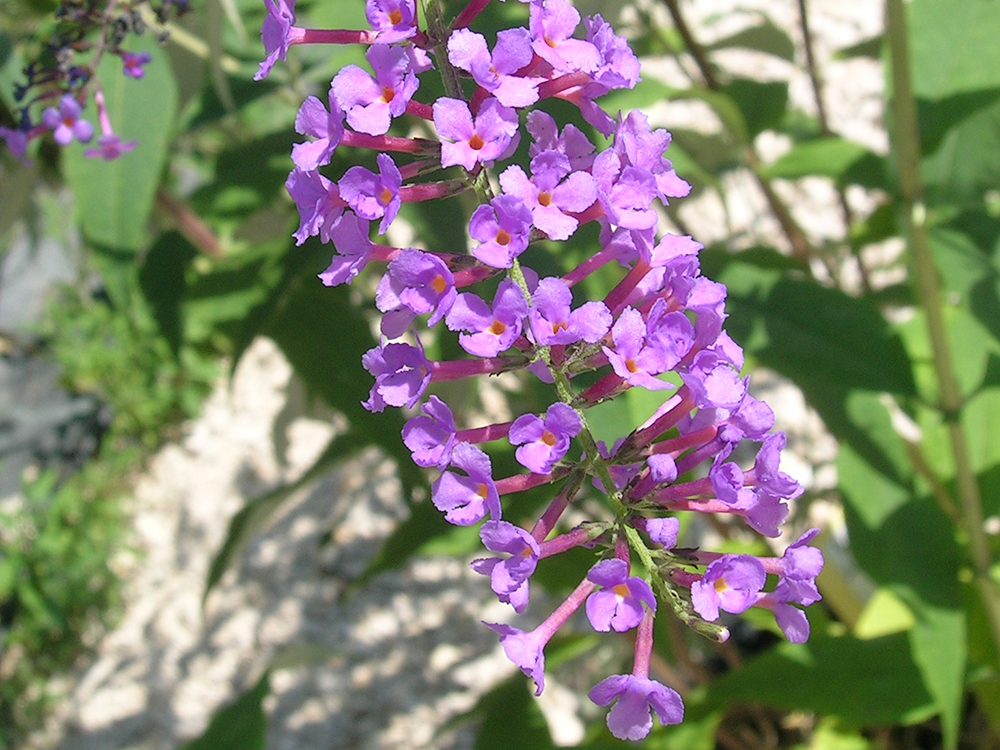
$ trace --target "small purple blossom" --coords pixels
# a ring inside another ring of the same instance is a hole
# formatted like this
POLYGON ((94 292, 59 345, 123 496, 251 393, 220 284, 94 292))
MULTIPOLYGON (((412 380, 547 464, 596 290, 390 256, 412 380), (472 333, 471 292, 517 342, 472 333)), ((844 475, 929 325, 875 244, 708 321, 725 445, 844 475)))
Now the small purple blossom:
MULTIPOLYGON (((297 245, 303 244, 309 237, 319 235, 325 243, 332 240, 331 231, 343 213, 344 204, 337 191, 336 185, 316 171, 304 171, 295 167, 285 182, 286 189, 296 205, 300 216, 300 226, 293 234, 297 245)), ((346 279, 332 283, 343 283, 346 279)), ((363 239, 367 241, 367 233, 363 239)))
POLYGON ((500 642, 507 657, 513 664, 521 669, 524 674, 532 678, 536 684, 535 696, 540 695, 544 689, 544 648, 549 638, 539 629, 527 632, 502 623, 483 623, 500 635, 500 642))
POLYGON ((370 412, 382 412, 387 405, 391 406, 412 408, 419 400, 430 381, 429 364, 421 349, 407 344, 399 343, 384 343, 369 350, 362 358, 362 363, 366 370, 376 378, 371 390, 369 399, 361 404, 370 412))
POLYGON ((556 123, 552 116, 540 110, 533 110, 528 113, 526 121, 527 129, 534 141, 529 148, 529 156, 533 159, 544 151, 551 150, 563 154, 569 160, 571 171, 588 170, 593 165, 595 148, 586 135, 571 123, 568 123, 560 134, 556 123))
POLYGON ((500 520, 501 510, 499 496, 493 479, 490 459, 482 450, 467 443, 458 443, 452 451, 451 464, 465 472, 466 477, 451 471, 445 471, 432 485, 431 496, 434 506, 445 514, 446 521, 456 525, 467 526, 477 523, 488 514, 494 520, 500 520))
POLYGON ((137 79, 143 78, 144 74, 143 66, 149 63, 152 59, 150 53, 144 51, 139 53, 130 53, 126 52, 122 54, 123 71, 124 75, 137 79))
POLYGON ((480 531, 480 535, 485 547, 491 551, 507 553, 510 557, 504 558, 493 557, 476 559, 470 564, 475 572, 490 576, 492 589, 497 595, 500 601, 511 604, 518 614, 524 613, 529 597, 529 578, 534 573, 540 553, 538 543, 527 531, 508 522, 494 520, 484 524, 480 531))
MULTIPOLYGON (((350 282, 369 262, 372 251, 372 244, 368 236, 369 222, 348 211, 337 218, 327 227, 328 218, 322 218, 321 235, 325 233, 336 249, 338 254, 334 255, 329 266, 319 277, 325 286, 332 286, 350 282)), ((324 210, 317 203, 317 212, 324 210)))
POLYGON ((727 554, 710 564, 702 578, 691 585, 691 597, 695 611, 707 621, 718 620, 720 609, 730 613, 737 614, 744 612, 757 601, 757 596, 766 581, 766 573, 762 564, 754 556, 727 554))
POLYGON ((592 344, 600 341, 611 327, 611 314, 603 302, 589 301, 576 310, 571 311, 572 294, 562 279, 549 277, 539 281, 538 286, 532 297, 533 304, 529 314, 532 333, 537 343, 544 346, 555 344, 571 344, 582 340, 592 344))
POLYGON ((366 0, 365 10, 366 18, 373 29, 378 32, 378 41, 384 43, 397 42, 414 36, 417 32, 415 6, 414 0, 366 0))
POLYGON ((600 63, 600 55, 596 47, 590 42, 572 38, 581 20, 579 12, 566 0, 547 0, 547 2, 532 2, 530 9, 530 31, 532 38, 532 47, 536 54, 547 62, 559 73, 590 72, 596 69, 600 63))
POLYGON ((58 108, 47 108, 43 113, 42 124, 53 131, 54 139, 59 145, 67 146, 75 139, 82 143, 87 143, 93 138, 94 129, 90 122, 80 118, 82 110, 78 102, 71 95, 67 94, 61 97, 58 108))
POLYGON ((643 677, 619 674, 607 677, 591 689, 588 697, 597 705, 606 706, 618 699, 607 715, 607 725, 612 734, 620 740, 638 741, 646 737, 652 728, 651 710, 655 712, 662 725, 679 724, 683 719, 684 709, 682 700, 677 692, 653 680, 643 677))
POLYGON ((586 607, 587 616, 595 630, 606 633, 612 629, 618 632, 624 632, 638 626, 644 615, 643 603, 654 613, 656 610, 656 601, 651 588, 647 582, 637 577, 629 577, 629 566, 624 560, 616 559, 602 560, 590 569, 587 579, 603 587, 588 596, 586 607))
POLYGON ((0 139, 6 142, 8 147, 14 155, 23 161, 26 161, 26 156, 27 146, 29 139, 27 134, 24 130, 18 129, 11 129, 0 125, 0 139))
POLYGON ((284 62, 291 42, 290 38, 295 21, 295 0, 264 0, 268 14, 262 25, 261 32, 261 39, 265 49, 266 58, 259 64, 259 68, 253 79, 259 81, 266 77, 279 58, 284 62))
POLYGON ((118 134, 112 133, 98 137, 98 148, 90 149, 85 150, 84 155, 91 158, 99 157, 108 161, 116 159, 124 153, 131 151, 136 147, 137 141, 135 140, 124 142, 118 134))
POLYGON ((329 112, 317 97, 310 96, 305 99, 296 116, 295 129, 299 134, 314 136, 318 140, 292 145, 292 160, 299 169, 307 171, 316 169, 320 166, 328 164, 344 133, 343 119, 344 115, 331 89, 328 94, 329 112))
POLYGON ((508 167, 500 176, 500 182, 505 194, 513 195, 521 199, 531 212, 533 224, 554 240, 564 240, 572 236, 579 224, 578 220, 569 214, 583 211, 590 207, 598 197, 597 186, 592 176, 585 172, 571 172, 568 157, 556 151, 545 151, 531 161, 532 175, 530 180, 519 166, 508 167))
POLYGON ((371 45, 365 56, 374 70, 374 77, 355 65, 348 65, 340 70, 331 83, 332 91, 350 126, 356 130, 371 135, 384 135, 388 130, 392 118, 402 115, 419 84, 415 74, 411 68, 410 57, 402 47, 378 43, 371 45))
POLYGON ((496 46, 491 56, 484 37, 465 28, 454 31, 448 42, 449 61, 455 66, 471 73, 476 83, 495 97, 503 105, 509 107, 526 107, 538 101, 537 87, 541 79, 520 77, 513 74, 531 63, 533 56, 530 34, 524 27, 498 31, 496 46))
POLYGON ((612 336, 615 345, 613 349, 606 346, 602 348, 611 363, 615 373, 630 385, 644 387, 650 390, 660 390, 672 388, 672 384, 654 377, 668 370, 662 354, 657 348, 646 344, 646 323, 638 310, 628 307, 619 316, 612 329, 612 336))
POLYGON ((672 517, 666 517, 664 518, 653 518, 645 520, 645 531, 649 536, 651 541, 663 545, 663 547, 669 549, 676 546, 680 524, 679 519, 672 517))
POLYGON ((472 250, 473 256, 482 262, 495 268, 510 268, 514 258, 520 255, 528 246, 532 221, 532 214, 522 201, 515 196, 502 194, 494 198, 491 203, 481 205, 473 212, 469 226, 470 236, 481 243, 472 250))
POLYGON ((362 166, 350 167, 338 183, 341 198, 361 217, 370 220, 382 219, 378 233, 383 235, 398 213, 401 205, 399 194, 402 183, 401 174, 390 156, 379 152, 377 159, 379 170, 378 175, 362 166))
POLYGON ((524 319, 528 313, 528 307, 520 288, 509 279, 505 279, 498 287, 492 309, 479 297, 471 293, 461 293, 447 314, 446 323, 450 330, 465 331, 459 335, 459 343, 468 353, 482 357, 492 357, 509 348, 520 335, 524 319))
POLYGON ((382 333, 389 338, 396 338, 404 332, 416 315, 430 313, 428 325, 433 327, 450 309, 456 297, 453 275, 444 262, 435 255, 411 248, 405 248, 389 263, 386 274, 382 277, 376 292, 376 306, 384 314, 381 324, 382 333))
POLYGON ((533 414, 522 415, 512 423, 509 433, 509 440, 512 445, 518 446, 515 455, 518 461, 532 472, 545 475, 550 472, 555 464, 564 457, 569 448, 571 439, 581 432, 582 422, 576 411, 565 403, 557 402, 547 409, 544 420, 533 414))
POLYGON ((419 467, 435 467, 442 472, 451 461, 451 454, 456 442, 456 429, 453 416, 449 406, 432 394, 426 403, 421 406, 422 415, 411 418, 406 423, 402 431, 403 442, 411 452, 413 460, 419 467))
POLYGON ((459 165, 470 171, 478 164, 491 165, 495 159, 503 158, 512 153, 518 142, 518 117, 514 110, 504 106, 496 98, 485 99, 474 121, 467 103, 461 100, 442 97, 433 104, 433 118, 438 134, 442 139, 441 150, 441 163, 443 167, 459 165))

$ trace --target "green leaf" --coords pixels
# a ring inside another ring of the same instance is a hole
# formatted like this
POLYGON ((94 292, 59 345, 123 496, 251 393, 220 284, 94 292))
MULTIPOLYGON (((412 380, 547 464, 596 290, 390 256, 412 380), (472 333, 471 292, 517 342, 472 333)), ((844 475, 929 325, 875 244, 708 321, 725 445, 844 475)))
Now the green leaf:
POLYGON ((711 684, 703 701, 689 701, 688 714, 693 720, 733 702, 749 702, 786 710, 804 710, 835 716, 852 725, 863 726, 916 723, 934 714, 933 701, 924 686, 919 672, 911 657, 907 634, 900 633, 880 638, 868 640, 814 634, 807 644, 797 645, 784 643, 711 684))
POLYGON ((752 141, 757 135, 765 130, 778 128, 784 118, 788 101, 788 82, 777 81, 763 82, 750 79, 735 78, 723 88, 723 93, 733 101, 741 113, 746 127, 746 142, 752 141))
POLYGON ((199 737, 181 746, 180 750, 264 750, 266 746, 267 718, 263 711, 262 702, 270 692, 269 679, 269 670, 260 679, 253 688, 243 694, 232 703, 221 708, 213 715, 205 732, 199 737))
POLYGON ((361 357, 375 345, 367 319, 349 300, 346 286, 328 288, 323 286, 310 274, 298 278, 286 290, 262 331, 276 342, 311 392, 323 398, 326 403, 346 416, 355 439, 361 445, 377 444, 388 456, 396 459, 405 499, 411 498, 413 487, 425 484, 422 472, 415 465, 400 438, 404 419, 397 409, 389 409, 381 413, 370 413, 360 404, 368 398, 373 379, 361 366, 361 357))
POLYGON ((957 748, 963 706, 967 650, 966 621, 964 610, 957 606, 953 608, 921 606, 916 610, 917 617, 915 625, 909 632, 914 659, 920 669, 925 685, 940 709, 945 748, 957 748))
POLYGON ((832 60, 844 60, 861 57, 870 58, 877 61, 881 58, 883 38, 883 34, 879 34, 870 38, 861 41, 855 44, 839 50, 832 55, 832 60))
POLYGON ((705 47, 709 50, 716 50, 732 48, 742 48, 754 50, 766 53, 788 61, 794 61, 796 51, 795 44, 785 31, 774 24, 770 18, 765 17, 762 23, 745 29, 705 47))
POLYGON ((982 207, 984 193, 997 187, 1000 170, 1000 101, 975 112, 959 124, 949 129, 935 152, 922 161, 921 170, 926 186, 929 202, 976 207, 982 207))
MULTIPOLYGON (((168 55, 147 36, 137 39, 152 58, 141 81, 122 75, 120 58, 104 54, 96 73, 103 83, 108 113, 113 130, 125 141, 137 140, 136 148, 112 161, 84 156, 84 147, 75 145, 65 150, 65 174, 74 194, 85 234, 92 241, 111 248, 136 251, 146 243, 148 237, 146 226, 162 171, 177 105, 177 89, 168 55)), ((83 115, 96 124, 98 115, 91 101, 83 115)))
POLYGON ((170 345, 175 357, 179 354, 184 329, 182 303, 185 287, 185 273, 188 266, 197 254, 195 248, 176 232, 168 232, 159 237, 146 256, 138 274, 140 288, 157 323, 160 333, 170 345))
POLYGON ((481 721, 473 750, 510 750, 515 747, 535 750, 555 750, 545 719, 527 685, 527 678, 518 674, 501 683, 481 698, 471 714, 480 717, 481 721))
POLYGON ((869 302, 811 282, 787 277, 778 271, 763 269, 704 250, 701 256, 706 275, 725 284, 727 289, 728 332, 762 363, 780 372, 811 391, 826 388, 884 391, 912 395, 915 391, 907 355, 899 338, 869 302))
POLYGON ((763 177, 793 179, 814 175, 829 177, 840 184, 855 182, 871 187, 884 186, 884 171, 880 157, 861 145, 836 136, 831 136, 797 144, 777 161, 762 170, 763 177))
POLYGON ((917 100, 921 151, 923 155, 930 155, 939 147, 946 134, 954 127, 960 124, 973 115, 995 103, 1000 97, 1000 88, 961 93, 935 100, 917 100))
POLYGON ((913 83, 916 95, 921 98, 936 99, 962 92, 1000 87, 1000 46, 996 43, 1000 35, 1000 15, 993 0, 915 0, 908 4, 909 17, 908 25, 913 83))

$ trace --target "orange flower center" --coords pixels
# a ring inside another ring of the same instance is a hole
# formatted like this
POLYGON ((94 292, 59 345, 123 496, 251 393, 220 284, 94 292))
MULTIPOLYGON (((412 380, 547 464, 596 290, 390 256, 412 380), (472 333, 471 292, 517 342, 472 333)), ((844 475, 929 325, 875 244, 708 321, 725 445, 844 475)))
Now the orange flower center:
POLYGON ((729 588, 725 578, 719 578, 713 584, 715 589, 719 594, 725 591, 729 588))
POLYGON ((498 245, 504 246, 508 245, 511 239, 511 235, 501 228, 496 235, 495 240, 498 245))
POLYGON ((468 141, 469 146, 474 150, 480 150, 485 144, 485 142, 478 134, 474 134, 468 141))
POLYGON ((558 438, 549 430, 545 430, 541 438, 542 442, 550 447, 556 444, 558 438))
POLYGON ((568 324, 565 322, 559 322, 557 323, 552 323, 551 326, 553 334, 558 333, 559 331, 568 329, 568 324))
POLYGON ((392 198, 392 192, 387 188, 383 187, 379 193, 377 199, 380 205, 384 206, 388 205, 392 198))
POLYGON ((443 293, 447 286, 447 282, 442 275, 438 274, 434 278, 431 282, 431 286, 437 294, 443 293))
POLYGON ((382 101, 385 103, 390 103, 394 98, 395 94, 394 90, 388 87, 383 87, 382 92, 382 101))
POLYGON ((484 483, 478 483, 476 494, 481 498, 485 500, 488 495, 488 486, 484 483))
POLYGON ((548 191, 544 191, 539 193, 538 197, 538 201, 540 205, 547 207, 551 204, 552 200, 552 193, 548 191))
POLYGON ((399 9, 395 9, 389 12, 389 19, 392 24, 395 25, 399 24, 402 20, 402 14, 399 9))
POLYGON ((505 331, 507 326, 499 320, 494 320, 492 324, 488 327, 489 332, 495 335, 501 335, 505 331))
POLYGON ((630 593, 625 583, 621 583, 616 585, 612 588, 613 592, 618 596, 623 598, 628 597, 630 593))
POLYGON ((634 373, 638 371, 638 368, 636 364, 634 359, 629 358, 625 362, 626 367, 630 373, 634 373))

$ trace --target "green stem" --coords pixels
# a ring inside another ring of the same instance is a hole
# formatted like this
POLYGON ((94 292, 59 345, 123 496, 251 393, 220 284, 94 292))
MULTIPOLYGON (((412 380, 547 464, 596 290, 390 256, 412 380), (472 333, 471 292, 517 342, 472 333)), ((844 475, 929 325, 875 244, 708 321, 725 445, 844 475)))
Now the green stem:
POLYGON ((893 91, 892 108, 894 123, 893 141, 896 153, 899 183, 910 250, 913 281, 917 296, 925 312, 935 368, 940 390, 940 408, 947 425, 956 472, 956 481, 964 529, 975 574, 976 585, 982 599, 995 644, 1000 648, 1000 590, 990 576, 991 554, 985 531, 979 485, 971 464, 966 438, 960 419, 963 401, 954 370, 941 303, 941 292, 929 241, 920 165, 920 144, 916 102, 910 78, 908 40, 903 0, 887 0, 887 30, 890 46, 893 91))

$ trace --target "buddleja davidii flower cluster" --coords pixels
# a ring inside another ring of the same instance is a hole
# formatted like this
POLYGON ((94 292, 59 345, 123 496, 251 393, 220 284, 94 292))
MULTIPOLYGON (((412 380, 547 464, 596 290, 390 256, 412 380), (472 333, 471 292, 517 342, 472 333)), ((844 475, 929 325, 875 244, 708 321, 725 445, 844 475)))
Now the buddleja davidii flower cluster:
POLYGON ((120 57, 123 76, 134 79, 144 78, 144 68, 151 60, 149 53, 127 51, 129 36, 145 34, 147 26, 141 8, 147 5, 152 15, 161 26, 171 17, 188 11, 188 0, 160 0, 153 2, 142 0, 111 0, 107 2, 62 0, 54 12, 57 23, 51 37, 42 43, 42 52, 23 69, 24 81, 14 88, 14 99, 18 104, 18 122, 15 128, 0 126, 0 137, 15 155, 25 161, 30 142, 50 132, 58 146, 68 146, 75 141, 85 144, 92 142, 95 132, 93 124, 81 116, 88 98, 93 97, 97 111, 100 134, 97 139, 97 147, 85 150, 85 156, 112 160, 135 148, 136 141, 124 141, 112 128, 100 82, 96 75, 97 64, 104 54, 120 57))
POLYGON ((418 465, 438 470, 430 499, 452 524, 481 524, 480 539, 491 555, 472 562, 502 602, 523 614, 537 562, 581 545, 597 549, 597 562, 566 600, 531 631, 490 622, 509 658, 544 689, 544 646, 581 606, 596 631, 637 631, 633 672, 604 678, 589 693, 595 704, 612 706, 607 723, 615 737, 636 740, 649 734, 653 712, 664 725, 682 721, 683 707, 679 694, 649 677, 654 616, 663 601, 694 629, 722 641, 728 637, 719 615, 767 607, 788 639, 800 643, 808 637, 809 624, 801 608, 820 599, 814 580, 823 563, 811 529, 775 558, 676 548, 680 512, 738 515, 758 534, 776 537, 801 486, 778 468, 786 437, 773 432, 774 414, 747 391, 742 351, 723 330, 726 289, 699 274, 698 243, 688 236, 657 235, 655 201, 665 204, 690 192, 664 156, 671 139, 637 112, 611 119, 594 101, 612 89, 635 86, 640 64, 627 45, 598 14, 583 20, 567 0, 530 0, 528 27, 500 31, 493 49, 470 25, 489 0, 474 0, 446 27, 432 3, 422 30, 413 0, 366 0, 366 30, 319 30, 296 27, 293 1, 264 0, 269 13, 261 34, 267 55, 258 72, 259 79, 297 43, 366 43, 369 70, 349 65, 334 76, 325 102, 309 96, 298 113, 296 129, 312 139, 294 146, 287 187, 299 210, 298 244, 315 235, 337 250, 321 279, 327 285, 348 283, 372 262, 386 265, 375 295, 383 341, 362 358, 375 381, 364 407, 376 412, 390 406, 416 410, 401 435, 418 465), (558 399, 542 412, 479 428, 461 428, 447 403, 426 393, 431 383, 523 369, 553 386, 558 399), (436 199, 473 189, 481 202, 469 221, 472 255, 395 247, 369 239, 385 234, 404 202, 436 199), (645 422, 610 446, 596 443, 587 424, 587 409, 631 388, 663 391, 663 405, 645 422), (564 241, 589 221, 600 225, 600 248, 565 276, 541 278, 519 260, 528 245, 541 238, 564 241), (592 521, 560 533, 559 520, 588 481, 606 495, 615 520, 592 521), (503 519, 503 498, 543 484, 552 486, 553 500, 530 529, 503 519), (552 117, 531 106, 553 96, 576 104, 583 118, 612 141, 602 152, 572 123, 560 130, 552 117), (470 358, 432 362, 419 338, 423 325, 449 329, 470 358), (609 263, 623 267, 620 281, 604 299, 574 303, 572 288, 609 263), (337 147, 375 149, 377 171, 353 166, 335 181, 321 173, 337 147), (525 473, 496 478, 484 444, 507 440, 525 473), (392 121, 407 115, 433 123, 437 141, 387 135, 392 121), (432 102, 419 101, 419 78, 436 67, 448 94, 432 102), (746 471, 729 458, 742 441, 760 443, 754 464, 746 471), (505 165, 523 134, 530 136, 530 170, 505 165), (417 178, 451 166, 465 170, 460 178, 418 183, 417 178), (503 273, 490 300, 464 289, 503 273), (574 387, 578 374, 597 371, 588 388, 574 387), (707 464, 707 477, 689 480, 696 468, 707 464), (489 170, 494 168, 499 194, 490 189, 489 170), (460 78, 473 81, 465 97, 460 78))

